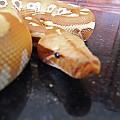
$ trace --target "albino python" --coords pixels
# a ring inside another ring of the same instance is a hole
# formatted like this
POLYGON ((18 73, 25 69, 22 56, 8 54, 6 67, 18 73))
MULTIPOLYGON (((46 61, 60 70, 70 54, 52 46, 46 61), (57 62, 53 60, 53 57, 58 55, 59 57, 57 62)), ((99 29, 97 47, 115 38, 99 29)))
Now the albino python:
POLYGON ((32 44, 37 42, 37 49, 39 58, 44 62, 57 68, 58 68, 66 73, 70 76, 78 79, 87 76, 91 74, 98 74, 100 71, 100 60, 90 52, 88 48, 85 46, 84 41, 88 39, 91 35, 94 29, 95 23, 94 15, 90 10, 76 5, 68 4, 64 2, 53 0, 0 0, 0 91, 4 88, 16 78, 22 71, 25 67, 29 60, 31 56, 32 50, 32 44), (36 37, 41 40, 37 41, 36 37))

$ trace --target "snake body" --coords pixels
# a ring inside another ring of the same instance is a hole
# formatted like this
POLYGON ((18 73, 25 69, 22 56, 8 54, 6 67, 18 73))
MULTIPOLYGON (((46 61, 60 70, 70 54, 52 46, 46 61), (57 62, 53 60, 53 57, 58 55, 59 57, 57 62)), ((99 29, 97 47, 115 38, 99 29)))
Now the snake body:
POLYGON ((90 74, 98 74, 100 71, 100 62, 98 58, 93 55, 85 45, 83 41, 88 39, 91 35, 94 29, 95 21, 93 13, 89 10, 82 7, 70 4, 67 4, 63 2, 54 0, 0 0, 0 91, 4 88, 16 78, 20 74, 27 64, 30 58, 32 51, 32 39, 36 37, 40 39, 37 45, 38 53, 39 58, 44 62, 55 67, 60 69, 72 77, 77 78, 81 78, 86 76, 90 74))

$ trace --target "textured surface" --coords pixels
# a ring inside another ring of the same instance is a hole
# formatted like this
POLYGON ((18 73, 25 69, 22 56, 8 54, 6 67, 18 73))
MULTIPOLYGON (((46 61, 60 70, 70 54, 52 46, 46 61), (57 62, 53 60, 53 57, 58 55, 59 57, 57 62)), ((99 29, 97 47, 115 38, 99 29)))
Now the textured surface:
POLYGON ((9 8, 5 8, 7 9, 0 9, 0 46, 0 90, 4 88, 5 87, 17 77, 22 71, 25 66, 28 62, 31 55, 32 47, 32 41, 30 33, 26 25, 22 20, 18 14, 15 10, 16 9, 9 8))
POLYGON ((96 27, 94 32, 87 43, 86 43, 89 49, 102 60, 102 70, 100 76, 94 76, 78 81, 72 79, 63 73, 58 70, 48 66, 39 61, 34 50, 31 60, 27 66, 27 67, 15 82, 8 86, 5 90, 0 92, 0 120, 97 120, 119 120, 120 118, 120 58, 120 30, 119 26, 120 19, 120 15, 107 12, 94 11, 96 19, 96 27))
MULTIPOLYGON (((31 55, 32 43, 31 36, 31 34, 34 38, 33 33, 36 32, 40 34, 38 35, 42 34, 46 35, 48 33, 44 31, 51 31, 52 28, 55 28, 54 25, 56 26, 58 25, 62 27, 63 26, 65 27, 64 30, 72 25, 72 30, 71 32, 75 30, 78 31, 78 35, 80 34, 83 39, 85 40, 90 37, 93 31, 95 25, 95 21, 93 13, 88 9, 85 9, 82 7, 71 4, 67 4, 64 2, 53 0, 47 1, 37 0, 31 1, 33 0, 11 0, 9 1, 5 0, 1 0, 0 3, 0 56, 0 90, 1 90, 14 80, 22 71, 25 66, 28 62, 31 55), (32 32, 28 25, 33 26, 33 30, 32 32), (39 32, 44 26, 44 30, 39 33, 39 32), (27 15, 29 14, 33 15, 31 16, 27 15), (50 24, 48 26, 46 22, 50 24), (36 29, 36 24, 37 26, 38 29, 36 29), (29 24, 26 25, 25 22, 29 24), (51 19, 48 18, 50 17, 51 19), (88 30, 88 35, 87 33, 88 30)), ((87 71, 90 65, 86 65, 84 70, 81 71, 86 74, 81 76, 86 76, 87 74, 92 72, 87 71)), ((69 73, 69 69, 64 70, 68 73, 69 73)), ((69 64, 69 62, 65 57, 66 62, 68 62, 69 64)), ((74 61, 74 65, 78 65, 74 61)), ((60 63, 56 65, 60 66, 60 63)), ((59 62, 63 63, 61 60, 59 62)), ((74 59, 76 58, 73 55, 74 59)), ((76 51, 72 51, 73 53, 76 51)), ((100 63, 98 66, 100 67, 100 63)), ((98 70, 97 73, 99 73, 98 70)), ((57 32, 57 27, 56 30, 57 32)))

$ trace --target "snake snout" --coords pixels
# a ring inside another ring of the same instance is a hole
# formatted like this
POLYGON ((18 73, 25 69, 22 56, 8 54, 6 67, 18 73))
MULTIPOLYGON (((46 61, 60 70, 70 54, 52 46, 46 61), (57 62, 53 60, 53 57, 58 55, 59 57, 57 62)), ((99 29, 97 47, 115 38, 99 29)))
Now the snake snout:
POLYGON ((70 76, 76 78, 76 79, 83 78, 90 75, 95 74, 99 74, 100 70, 100 64, 99 60, 95 57, 94 56, 94 60, 89 61, 85 60, 87 61, 83 61, 76 59, 71 58, 71 60, 68 56, 68 58, 63 57, 65 58, 61 58, 54 60, 56 59, 52 60, 51 60, 53 64, 50 64, 53 66, 59 69, 60 69, 66 73, 70 76))
POLYGON ((98 74, 100 72, 100 68, 99 65, 100 67, 100 62, 98 61, 90 61, 92 62, 81 63, 77 63, 69 69, 71 69, 71 76, 74 76, 76 78, 81 78, 94 74, 98 74))

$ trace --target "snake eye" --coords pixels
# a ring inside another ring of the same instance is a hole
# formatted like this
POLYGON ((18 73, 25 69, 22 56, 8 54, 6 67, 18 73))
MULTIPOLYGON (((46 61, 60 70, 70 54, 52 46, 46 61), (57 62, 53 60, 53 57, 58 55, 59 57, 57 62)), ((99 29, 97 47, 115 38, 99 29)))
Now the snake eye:
POLYGON ((60 54, 57 52, 55 52, 54 55, 56 58, 60 58, 60 54))

